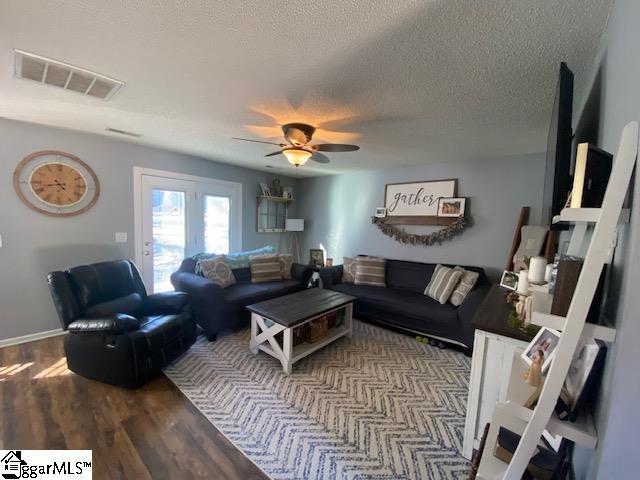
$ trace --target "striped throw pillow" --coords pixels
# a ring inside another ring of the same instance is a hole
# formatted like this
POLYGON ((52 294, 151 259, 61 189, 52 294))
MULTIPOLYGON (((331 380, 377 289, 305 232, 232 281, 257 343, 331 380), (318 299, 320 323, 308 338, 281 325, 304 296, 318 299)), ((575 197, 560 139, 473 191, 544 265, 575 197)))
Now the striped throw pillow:
POLYGON ((357 257, 356 261, 355 278, 354 283, 357 285, 367 285, 381 287, 385 287, 385 269, 386 259, 377 257, 357 257))
POLYGON ((282 280, 280 259, 278 255, 259 255, 259 256, 250 256, 251 283, 261 283, 265 282, 278 281, 282 280))
POLYGON ((281 278, 284 280, 290 280, 292 277, 291 272, 293 261, 291 254, 281 254, 278 256, 281 270, 281 278))
POLYGON ((355 279, 356 267, 356 262, 354 258, 348 257, 343 257, 343 272, 342 283, 354 283, 355 279))
POLYGON ((449 302, 455 306, 461 305, 468 294, 473 288, 479 277, 479 273, 463 269, 462 267, 457 266, 453 269, 462 272, 462 275, 459 282, 452 293, 449 302))
POLYGON ((463 273, 450 267, 448 267, 438 264, 435 269, 430 281, 425 290, 424 294, 437 301, 441 304, 445 304, 449 299, 453 291, 457 285, 463 273))

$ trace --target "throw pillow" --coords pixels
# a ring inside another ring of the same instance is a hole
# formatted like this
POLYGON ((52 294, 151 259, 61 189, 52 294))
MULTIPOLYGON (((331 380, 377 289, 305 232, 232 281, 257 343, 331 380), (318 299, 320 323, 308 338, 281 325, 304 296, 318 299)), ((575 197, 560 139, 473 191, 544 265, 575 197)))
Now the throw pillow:
POLYGON ((281 278, 284 280, 288 280, 292 279, 291 270, 293 262, 292 255, 288 254, 279 254, 279 260, 281 272, 281 278))
POLYGON ((356 262, 354 258, 348 257, 343 257, 343 272, 342 283, 354 283, 355 279, 356 267, 356 262))
POLYGON ((463 272, 438 264, 435 269, 430 281, 425 290, 424 294, 437 301, 441 304, 445 304, 449 299, 452 293, 459 281, 463 272))
POLYGON ((359 285, 368 285, 372 286, 385 287, 385 271, 386 259, 377 257, 356 257, 356 271, 354 284, 359 285))
POLYGON ((250 257, 251 283, 261 283, 265 282, 278 281, 282 280, 280 260, 278 255, 259 255, 250 257))
POLYGON ((456 266, 454 270, 460 271, 462 275, 459 282, 452 293, 449 302, 455 306, 461 305, 468 294, 473 288, 479 277, 479 273, 463 269, 462 267, 456 266))
POLYGON ((224 255, 221 255, 212 259, 205 260, 201 260, 198 262, 199 268, 203 276, 209 279, 223 288, 236 284, 236 280, 230 265, 224 255))

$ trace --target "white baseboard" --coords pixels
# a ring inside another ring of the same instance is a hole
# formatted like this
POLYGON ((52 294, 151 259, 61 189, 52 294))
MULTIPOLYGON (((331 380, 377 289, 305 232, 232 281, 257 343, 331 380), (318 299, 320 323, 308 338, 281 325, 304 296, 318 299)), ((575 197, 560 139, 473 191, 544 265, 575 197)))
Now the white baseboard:
POLYGON ((57 328, 52 330, 40 332, 32 334, 0 340, 0 348, 34 341, 56 336, 61 335, 65 333, 61 328, 57 328))

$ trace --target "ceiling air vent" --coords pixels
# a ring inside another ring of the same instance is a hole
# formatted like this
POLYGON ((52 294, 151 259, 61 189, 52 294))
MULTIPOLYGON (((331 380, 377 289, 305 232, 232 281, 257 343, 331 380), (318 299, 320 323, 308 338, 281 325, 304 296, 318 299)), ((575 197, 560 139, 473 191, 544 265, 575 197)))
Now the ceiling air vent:
POLYGON ((105 100, 110 100, 115 93, 123 86, 124 82, 84 69, 38 55, 15 49, 15 77, 35 81, 105 100))

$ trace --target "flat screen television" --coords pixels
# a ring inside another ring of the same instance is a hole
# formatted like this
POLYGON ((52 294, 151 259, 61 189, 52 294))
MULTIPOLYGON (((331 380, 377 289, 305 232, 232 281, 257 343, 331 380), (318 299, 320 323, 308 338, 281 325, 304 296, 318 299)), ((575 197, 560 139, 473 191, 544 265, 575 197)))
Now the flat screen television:
POLYGON ((566 202, 572 187, 571 175, 572 127, 573 84, 574 77, 572 72, 563 61, 560 66, 559 76, 550 125, 547 144, 545 178, 543 198, 543 222, 550 224, 552 229, 558 228, 552 224, 552 218, 560 213, 566 202))

